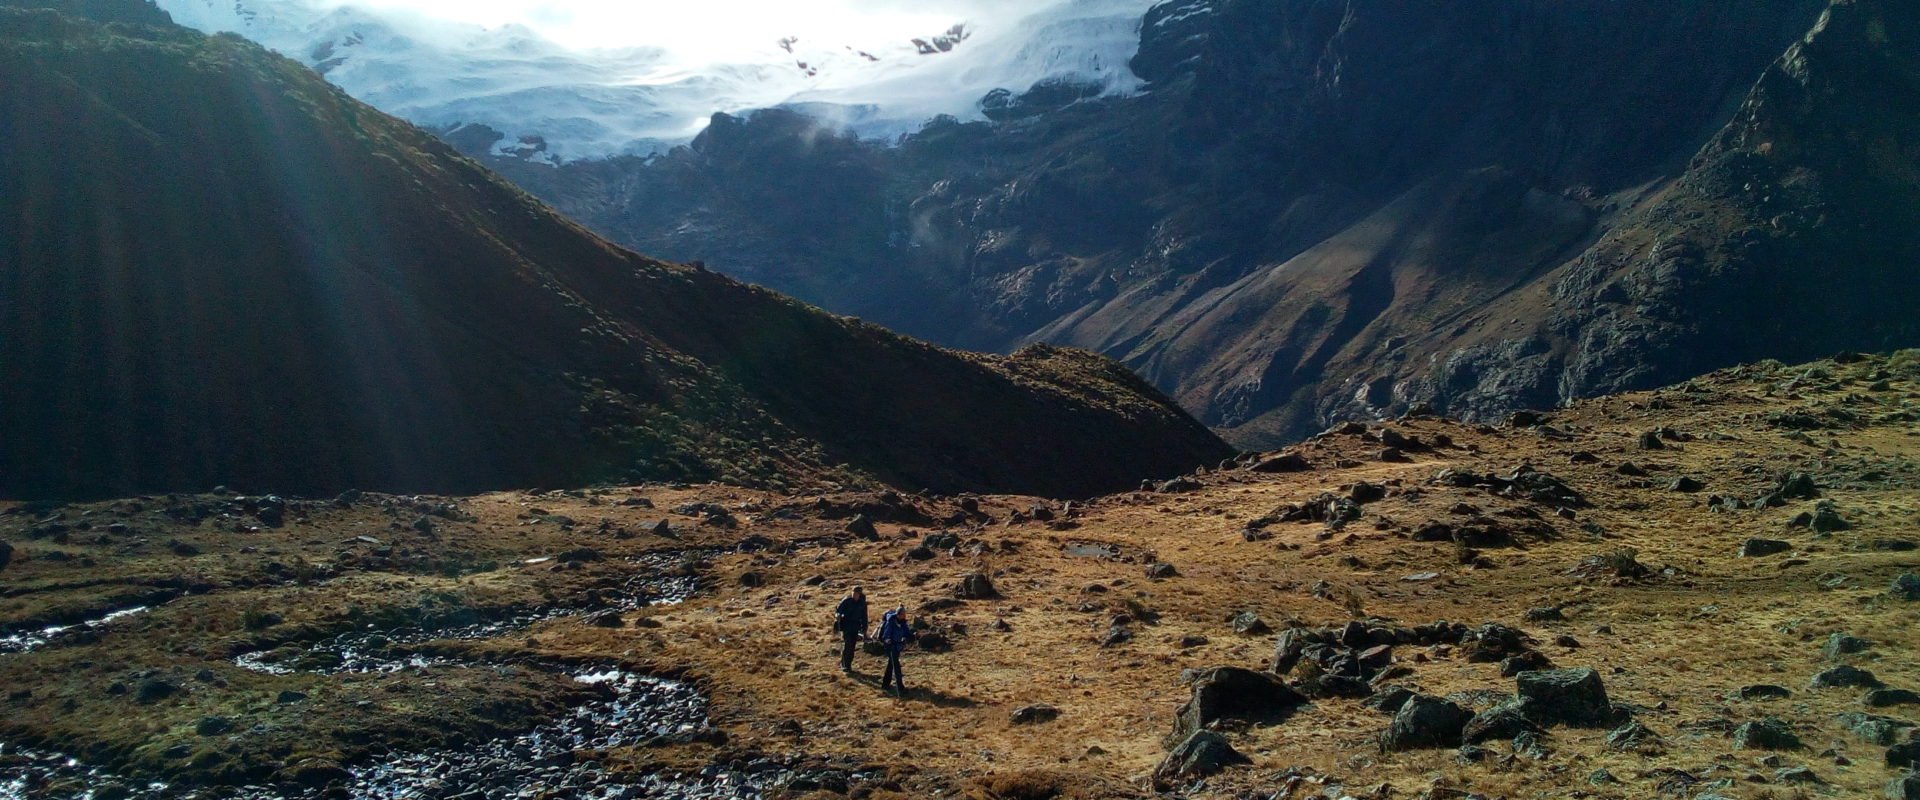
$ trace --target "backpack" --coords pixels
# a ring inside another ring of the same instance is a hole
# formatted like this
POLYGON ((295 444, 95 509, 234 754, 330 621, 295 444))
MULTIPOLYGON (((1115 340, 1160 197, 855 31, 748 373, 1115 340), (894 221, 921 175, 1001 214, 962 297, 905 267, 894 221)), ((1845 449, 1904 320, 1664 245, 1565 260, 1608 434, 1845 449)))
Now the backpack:
POLYGON ((914 637, 912 632, 903 615, 891 610, 883 615, 879 636, 881 643, 892 646, 903 645, 914 637))

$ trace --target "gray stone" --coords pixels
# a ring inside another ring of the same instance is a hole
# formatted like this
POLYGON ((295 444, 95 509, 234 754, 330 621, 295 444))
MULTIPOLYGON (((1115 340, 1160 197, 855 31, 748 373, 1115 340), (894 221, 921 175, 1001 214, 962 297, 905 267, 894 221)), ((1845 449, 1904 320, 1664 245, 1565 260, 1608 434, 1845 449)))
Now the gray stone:
POLYGON ((1443 699, 1424 695, 1415 695, 1407 700, 1396 714, 1381 741, 1382 748, 1388 752, 1455 747, 1461 745, 1464 728, 1474 715, 1467 709, 1443 699))
POLYGON ((1735 749, 1782 750, 1795 750, 1803 748, 1801 741, 1789 725, 1780 719, 1770 717, 1762 720, 1744 723, 1736 728, 1733 733, 1733 741, 1735 749))
POLYGON ((1895 768, 1920 769, 1920 740, 1910 740, 1910 741, 1892 746, 1886 753, 1886 765, 1895 768))
POLYGON ((1522 709, 1528 718, 1541 725, 1548 726, 1560 724, 1582 727, 1601 727, 1615 723, 1615 714, 1598 673, 1591 668, 1521 672, 1516 676, 1517 692, 1522 709))
POLYGON ((1018 725, 1026 725, 1050 722, 1058 718, 1060 711, 1052 706, 1040 704, 1023 707, 1015 711, 1011 718, 1012 723, 1018 725))
POLYGON ((1871 744, 1886 746, 1894 744, 1906 736, 1907 732, 1915 728, 1915 723, 1896 718, 1859 712, 1848 712, 1837 715, 1837 718, 1841 725, 1856 737, 1871 744))
POLYGON ((1823 653, 1829 660, 1863 652, 1872 647, 1872 642, 1864 639, 1837 632, 1830 636, 1823 648, 1823 653))
POLYGON ((1232 618, 1231 623, 1233 630, 1239 634, 1256 636, 1271 633, 1271 627, 1252 611, 1243 611, 1232 618))
POLYGON ((1251 722, 1275 722, 1283 719, 1307 701, 1304 696, 1273 675, 1235 667, 1215 667, 1202 672, 1193 682, 1193 695, 1177 712, 1175 727, 1171 740, 1180 741, 1220 720, 1233 719, 1251 722))
POLYGON ((1869 671, 1848 665, 1838 665, 1822 671, 1813 676, 1809 684, 1810 688, 1880 688, 1884 685, 1869 671))
POLYGON ((1607 745, 1612 749, 1627 751, 1647 751, 1656 750, 1664 746, 1664 738, 1637 720, 1633 720, 1609 732, 1606 738, 1607 745))
POLYGON ((1869 692, 1863 701, 1866 706, 1878 708, 1899 705, 1913 705, 1920 704, 1920 693, 1905 689, 1880 689, 1869 692))
POLYGON ((1764 557, 1788 552, 1792 550, 1792 544, 1786 541, 1760 538, 1750 538, 1745 541, 1740 551, 1740 557, 1753 558, 1764 557))
POLYGON ((1755 684, 1745 686, 1737 691, 1737 695, 1740 699, 1750 701, 1788 698, 1792 695, 1791 691, 1784 687, 1766 684, 1755 684))
POLYGON ((1896 578, 1891 584, 1890 593, 1897 598, 1912 601, 1920 601, 1920 576, 1913 573, 1904 573, 1896 578))
POLYGON ((1463 729, 1462 737, 1465 742, 1476 743, 1498 739, 1511 739, 1524 733, 1537 733, 1540 729, 1535 723, 1528 719, 1518 702, 1508 702, 1499 704, 1475 714, 1463 729))
POLYGON ((234 728, 233 722, 223 717, 215 716, 207 716, 200 719, 195 727, 196 733, 204 737, 218 736, 231 732, 234 728))
POLYGON ((1387 687, 1376 691, 1363 702, 1366 707, 1389 714, 1397 713, 1416 693, 1407 687, 1395 685, 1387 687))
POLYGON ((1148 566, 1145 573, 1147 578, 1153 580, 1164 580, 1174 577, 1178 574, 1176 569, 1172 565, 1164 563, 1155 563, 1148 566))
POLYGON ((1910 773, 1903 776, 1897 777, 1890 781, 1885 788, 1884 795, 1891 800, 1920 800, 1920 773, 1910 773))
POLYGON ((1217 732, 1202 730, 1194 733, 1186 738, 1171 751, 1155 770, 1155 778, 1161 781, 1171 781, 1175 779, 1205 777, 1215 774, 1231 766, 1252 763, 1248 758, 1234 749, 1224 736, 1217 732))

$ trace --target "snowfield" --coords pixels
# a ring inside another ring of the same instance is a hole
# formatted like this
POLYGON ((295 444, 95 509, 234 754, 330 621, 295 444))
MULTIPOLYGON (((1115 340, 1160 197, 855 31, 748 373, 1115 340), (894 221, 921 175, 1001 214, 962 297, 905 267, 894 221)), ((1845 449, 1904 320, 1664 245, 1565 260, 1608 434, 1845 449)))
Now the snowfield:
MULTIPOLYGON (((918 14, 881 24, 843 24, 841 29, 770 35, 779 20, 759 20, 734 26, 692 37, 685 26, 655 32, 640 23, 629 36, 609 34, 568 42, 535 23, 480 24, 401 5, 344 5, 324 0, 157 0, 177 22, 207 32, 234 32, 312 67, 357 98, 428 128, 481 124, 506 134, 495 150, 546 162, 650 154, 684 143, 703 130, 712 114, 793 105, 871 138, 890 138, 916 129, 938 114, 979 120, 981 97, 999 87, 1018 93, 1046 79, 1099 86, 1104 95, 1136 93, 1141 83, 1126 65, 1137 50, 1141 20, 1155 0, 1044 0, 1011 6, 971 0, 923 3, 918 14)), ((831 27, 836 20, 812 19, 793 27, 831 27)))

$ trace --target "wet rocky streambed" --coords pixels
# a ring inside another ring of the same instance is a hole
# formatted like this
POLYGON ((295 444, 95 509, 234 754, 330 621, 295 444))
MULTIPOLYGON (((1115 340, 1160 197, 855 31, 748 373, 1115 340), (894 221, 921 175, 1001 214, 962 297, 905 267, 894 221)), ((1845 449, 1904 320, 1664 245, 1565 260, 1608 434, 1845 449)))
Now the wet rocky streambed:
MULTIPOLYGON (((697 579, 674 569, 688 558, 714 554, 678 552, 633 559, 642 572, 616 590, 600 591, 590 606, 530 610, 496 621, 460 626, 351 631, 311 645, 243 654, 233 660, 240 667, 267 673, 397 673, 410 670, 453 668, 551 671, 593 688, 592 698, 525 733, 453 749, 403 753, 311 778, 322 787, 189 787, 123 777, 65 755, 0 743, 0 800, 198 800, 202 798, 244 798, 248 800, 304 800, 308 798, 346 798, 350 800, 492 800, 560 796, 602 800, 629 798, 758 798, 765 787, 789 783, 794 775, 777 764, 746 765, 743 769, 714 765, 695 775, 611 775, 596 761, 575 758, 577 752, 646 744, 694 741, 711 736, 705 698, 690 684, 609 668, 522 661, 506 665, 418 654, 409 647, 435 641, 487 639, 512 635, 538 623, 684 601, 697 590, 697 579)), ((0 657, 59 644, 74 631, 109 632, 112 623, 148 609, 129 608, 73 625, 15 634, 0 640, 0 657)))

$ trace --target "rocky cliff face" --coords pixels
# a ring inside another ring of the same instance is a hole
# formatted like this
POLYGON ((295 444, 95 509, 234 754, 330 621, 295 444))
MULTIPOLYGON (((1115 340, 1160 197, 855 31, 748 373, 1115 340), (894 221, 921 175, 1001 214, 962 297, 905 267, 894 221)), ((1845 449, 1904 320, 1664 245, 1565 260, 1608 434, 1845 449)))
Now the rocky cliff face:
POLYGON ((1886 2, 1560 2, 1462 2, 1421 6, 1354 0, 1174 0, 1146 16, 1134 69, 1153 89, 1138 98, 1061 104, 1057 86, 995 99, 996 108, 1047 109, 974 125, 941 120, 890 148, 840 138, 784 111, 719 120, 709 137, 660 159, 547 167, 501 163, 512 178, 608 236, 793 292, 806 300, 945 342, 1002 350, 1037 340, 1087 347, 1120 359, 1244 445, 1291 439, 1341 417, 1380 415, 1426 404, 1472 416, 1671 380, 1749 357, 1797 358, 1909 342, 1914 332, 1897 305, 1918 291, 1912 246, 1915 152, 1896 134, 1913 114, 1908 11, 1886 2), (1812 289, 1844 296, 1862 321, 1819 325, 1799 297, 1812 289))
POLYGON ((636 256, 585 232, 425 133, 353 101, 301 66, 232 37, 208 37, 169 25, 101 24, 54 10, 0 9, 0 282, 0 497, 49 497, 231 486, 313 494, 355 487, 423 491, 679 478, 773 485, 837 482, 1069 495, 1119 488, 1226 456, 1225 445, 1130 372, 1092 355, 1042 346, 995 358, 940 350, 696 268, 636 256))

